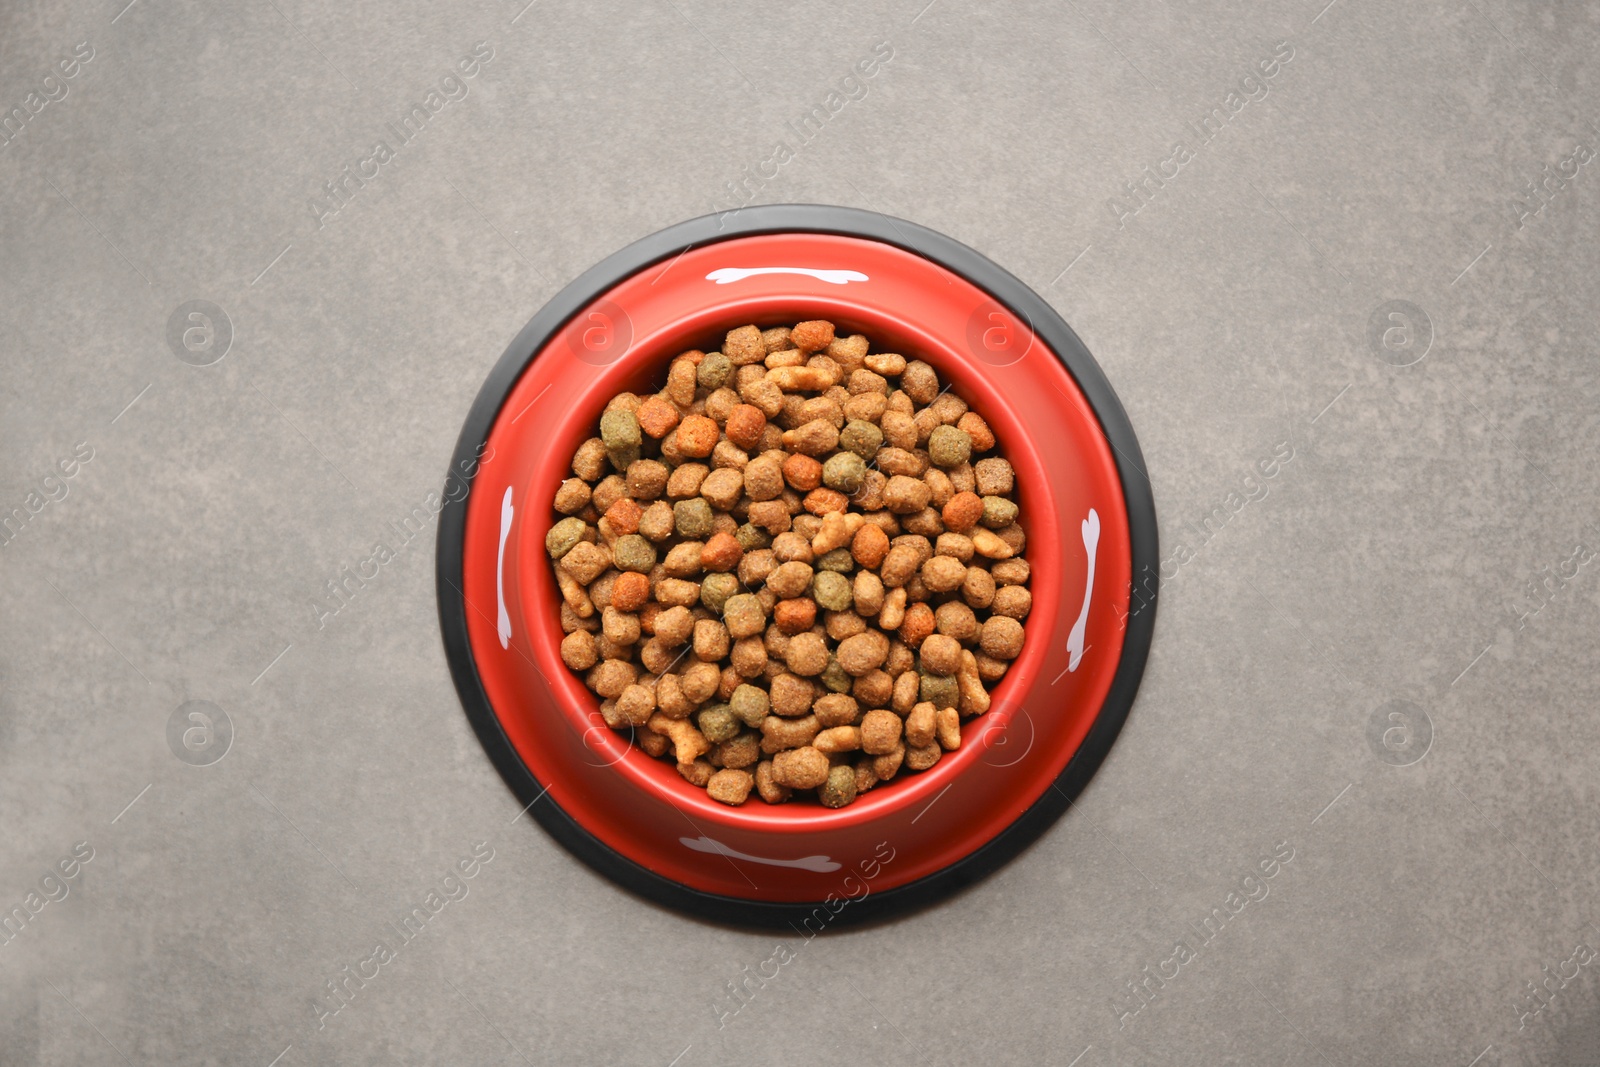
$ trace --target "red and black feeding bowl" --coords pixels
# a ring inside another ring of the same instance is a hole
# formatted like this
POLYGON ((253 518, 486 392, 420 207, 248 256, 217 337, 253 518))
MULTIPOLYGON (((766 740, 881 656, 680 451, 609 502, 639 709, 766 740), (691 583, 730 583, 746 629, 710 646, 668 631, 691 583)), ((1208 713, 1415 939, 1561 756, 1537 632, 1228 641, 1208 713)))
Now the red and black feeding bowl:
POLYGON ((1018 853, 1065 810, 1105 756, 1134 699, 1152 636, 1158 554, 1154 504, 1132 427, 1104 375, 1068 325, 1029 287, 967 246, 912 223, 850 208, 790 205, 754 208, 688 221, 638 241, 581 275, 539 311, 494 367, 468 415, 450 470, 458 490, 441 515, 437 557, 440 615, 447 655, 465 710, 491 758, 528 812, 572 853, 621 885, 660 903, 723 922, 805 926, 879 918, 971 884, 1018 853), (992 427, 1014 468, 1033 595, 1024 649, 993 693, 991 710, 964 723, 962 745, 924 773, 904 773, 838 810, 807 801, 724 806, 603 724, 595 695, 560 660, 559 595, 543 541, 556 516, 550 503, 579 443, 595 434, 602 408, 618 391, 657 392, 671 357, 689 348, 713 349, 730 329, 751 323, 762 327, 828 319, 843 333, 865 333, 876 349, 923 359, 992 427))

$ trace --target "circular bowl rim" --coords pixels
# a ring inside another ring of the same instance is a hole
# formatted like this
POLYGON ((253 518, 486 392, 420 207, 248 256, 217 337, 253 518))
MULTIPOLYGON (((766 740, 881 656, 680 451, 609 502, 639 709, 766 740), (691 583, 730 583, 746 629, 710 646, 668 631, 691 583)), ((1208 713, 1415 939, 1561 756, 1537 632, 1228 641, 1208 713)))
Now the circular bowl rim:
MULTIPOLYGON (((1050 788, 992 838, 962 858, 918 880, 870 894, 832 920, 842 925, 870 921, 928 904, 985 877, 1028 846, 1070 806, 1109 751, 1136 696, 1153 635, 1159 584, 1159 547, 1153 496, 1133 427, 1104 374, 1070 326, 1030 287, 973 249, 920 225, 865 210, 821 205, 771 205, 690 219, 635 241, 587 270, 550 299, 518 334, 489 373, 469 411, 452 458, 451 471, 465 470, 487 436, 505 399, 528 364, 583 307, 630 276, 685 250, 730 239, 788 232, 834 234, 878 241, 927 259, 967 280, 1020 317, 1062 364, 1084 396, 1112 450, 1127 510, 1131 573, 1139 604, 1126 617, 1122 653, 1110 688, 1081 744, 1050 788)), ((436 584, 442 637, 449 666, 465 712, 492 762, 525 809, 562 845, 595 870, 646 899, 713 921, 738 925, 782 926, 812 912, 819 904, 730 897, 694 889, 660 875, 603 843, 554 802, 534 803, 547 791, 513 748, 486 696, 469 641, 460 584, 468 493, 449 497, 440 513, 436 560, 436 584)))

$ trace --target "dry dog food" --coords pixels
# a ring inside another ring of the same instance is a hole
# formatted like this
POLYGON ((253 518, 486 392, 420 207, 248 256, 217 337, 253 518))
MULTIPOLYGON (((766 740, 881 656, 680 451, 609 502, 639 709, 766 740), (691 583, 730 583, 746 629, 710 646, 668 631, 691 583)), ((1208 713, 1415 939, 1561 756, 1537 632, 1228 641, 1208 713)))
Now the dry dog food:
POLYGON ((773 805, 805 792, 836 808, 903 771, 925 771, 961 744, 961 720, 988 711, 991 690, 1023 648, 1031 597, 1012 469, 987 422, 942 384, 929 363, 870 350, 867 337, 836 335, 832 322, 810 321, 762 330, 751 324, 729 332, 719 352, 687 351, 673 360, 659 394, 614 396, 554 497, 556 520, 545 539, 561 595, 562 659, 600 698, 604 720, 722 803, 740 805, 753 793, 773 805))

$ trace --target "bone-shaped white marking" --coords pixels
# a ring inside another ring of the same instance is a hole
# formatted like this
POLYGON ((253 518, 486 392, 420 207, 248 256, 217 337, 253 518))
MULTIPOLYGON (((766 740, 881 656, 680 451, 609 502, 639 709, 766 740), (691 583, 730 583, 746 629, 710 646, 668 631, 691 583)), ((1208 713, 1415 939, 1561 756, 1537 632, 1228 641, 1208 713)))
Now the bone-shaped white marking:
POLYGON ((842 865, 823 855, 814 855, 791 860, 761 857, 743 853, 709 837, 702 836, 698 838, 681 837, 680 842, 687 847, 696 851, 774 866, 799 868, 821 873, 831 872, 840 869, 842 865))
POLYGON ((501 520, 497 564, 498 637, 503 648, 508 648, 512 633, 511 622, 504 599, 503 566, 505 547, 514 514, 512 502, 513 488, 508 486, 503 497, 501 512, 501 520))
POLYGON ((1069 653, 1069 671, 1075 671, 1080 664, 1084 651, 1084 640, 1094 581, 1097 549, 1100 532, 1100 522, 1096 511, 1091 507, 1081 527, 1082 536, 1087 559, 1086 587, 1080 613, 1069 635, 1067 646, 1069 653))
POLYGON ((860 271, 837 269, 817 269, 801 267, 758 267, 754 268, 720 268, 709 273, 705 278, 719 285, 732 283, 753 276, 768 274, 796 274, 809 276, 831 284, 844 285, 854 281, 869 281, 869 277, 860 271))

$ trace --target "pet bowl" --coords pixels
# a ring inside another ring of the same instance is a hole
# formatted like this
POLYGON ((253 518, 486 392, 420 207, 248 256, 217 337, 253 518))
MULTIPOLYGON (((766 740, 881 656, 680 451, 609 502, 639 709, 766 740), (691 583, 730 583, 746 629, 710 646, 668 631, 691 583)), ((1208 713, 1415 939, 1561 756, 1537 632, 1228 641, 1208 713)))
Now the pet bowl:
POLYGON ((578 277, 536 314, 495 366, 468 415, 451 467, 457 492, 441 514, 437 557, 440 615, 447 655, 466 712, 492 760, 530 815, 574 854, 616 882, 657 902, 720 921, 810 928, 883 916, 970 884, 1015 855, 1065 810, 1110 748, 1137 691, 1152 632, 1158 556, 1154 506, 1132 427, 1097 365, 1064 321, 1018 279, 951 238, 901 220, 853 209, 790 205, 747 209, 688 221, 638 241, 578 277), (579 443, 594 435, 604 404, 619 391, 656 392, 672 357, 688 348, 712 349, 735 326, 789 324, 806 319, 830 319, 842 334, 863 332, 875 348, 925 360, 991 427, 1014 468, 1033 596, 1024 649, 993 693, 991 711, 964 722, 962 745, 924 773, 905 772, 837 810, 806 800, 724 806, 603 724, 595 695, 560 660, 559 596, 543 540, 556 517, 550 503, 579 443))

